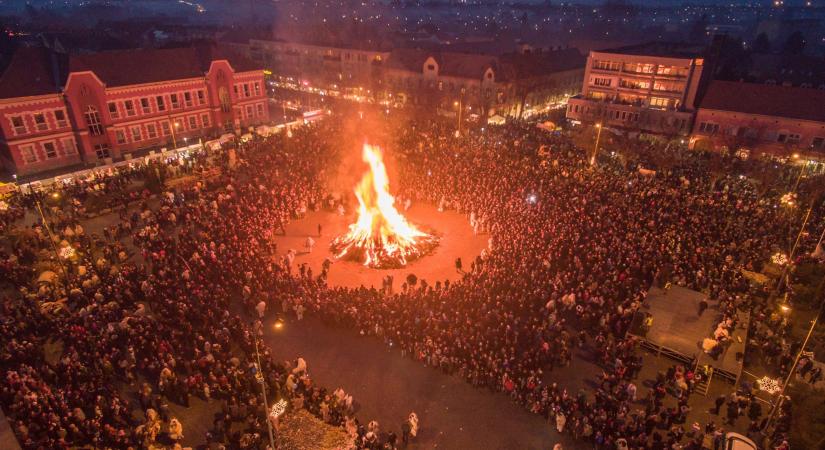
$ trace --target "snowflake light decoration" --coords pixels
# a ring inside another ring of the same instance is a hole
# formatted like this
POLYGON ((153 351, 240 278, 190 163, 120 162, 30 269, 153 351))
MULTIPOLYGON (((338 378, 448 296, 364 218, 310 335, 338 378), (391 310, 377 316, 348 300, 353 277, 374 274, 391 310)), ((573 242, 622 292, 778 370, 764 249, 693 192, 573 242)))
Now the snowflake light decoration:
POLYGON ((764 391, 770 394, 774 394, 780 392, 781 388, 779 380, 773 379, 767 376, 765 376, 757 380, 757 385, 759 389, 764 391))
POLYGON ((771 256, 771 261, 775 264, 782 266, 788 263, 789 262, 788 257, 783 253, 779 252, 771 256))

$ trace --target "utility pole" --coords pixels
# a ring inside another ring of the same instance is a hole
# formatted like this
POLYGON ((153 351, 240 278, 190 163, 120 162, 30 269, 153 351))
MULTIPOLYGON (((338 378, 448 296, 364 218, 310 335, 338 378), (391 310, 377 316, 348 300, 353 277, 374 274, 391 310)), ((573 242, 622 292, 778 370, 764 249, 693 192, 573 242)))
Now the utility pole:
POLYGON ((458 101, 454 103, 458 107, 457 124, 457 129, 455 135, 455 137, 459 137, 461 134, 462 111, 463 109, 463 96, 460 96, 458 101))
POLYGON ((39 199, 40 192, 35 192, 34 196, 36 207, 45 228, 57 262, 67 282, 69 281, 69 274, 62 261, 56 244, 55 239, 47 220, 43 212, 41 203, 39 199))
POLYGON ((599 140, 600 142, 600 136, 603 128, 601 123, 596 123, 595 126, 598 130, 593 151, 592 155, 590 159, 590 166, 596 165, 595 164, 596 158, 598 150, 599 140))
POLYGON ((825 287, 825 277, 823 277, 817 289, 817 293, 820 301, 820 308, 816 316, 813 320, 801 347, 795 358, 790 370, 784 382, 778 398, 776 402, 773 406, 763 429, 763 432, 769 428, 777 412, 780 408, 783 402, 785 397, 784 393, 796 370, 799 360, 804 352, 806 347, 819 320, 825 308, 825 298, 823 298, 823 287, 825 287))
POLYGON ((781 289, 786 282, 788 275, 788 270, 793 260, 796 251, 811 214, 813 206, 813 202, 807 212, 802 225, 798 233, 794 244, 791 249, 790 253, 788 257, 788 261, 783 268, 782 273, 776 287, 777 291, 781 289))
POLYGON ((271 422, 268 417, 269 413, 269 408, 266 393, 266 381, 262 372, 262 367, 260 363, 260 356, 258 348, 258 338, 256 335, 254 339, 257 364, 256 363, 257 369, 256 378, 259 383, 260 382, 265 411, 265 415, 271 448, 275 450, 275 442, 271 422))
POLYGON ((173 145, 174 149, 178 148, 177 144, 176 135, 176 129, 180 126, 178 122, 174 119, 172 117, 169 113, 168 117, 171 123, 171 133, 173 141, 173 145))

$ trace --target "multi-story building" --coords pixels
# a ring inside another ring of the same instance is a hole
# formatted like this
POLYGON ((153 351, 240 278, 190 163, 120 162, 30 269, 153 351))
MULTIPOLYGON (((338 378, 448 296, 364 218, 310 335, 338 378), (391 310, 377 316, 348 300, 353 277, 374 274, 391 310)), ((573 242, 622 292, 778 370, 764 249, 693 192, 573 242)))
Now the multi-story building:
POLYGON ((249 39, 249 54, 251 58, 266 67, 279 82, 296 84, 301 83, 321 89, 334 90, 344 94, 375 92, 380 88, 382 62, 386 60, 389 54, 388 50, 380 46, 374 47, 356 47, 348 48, 281 41, 249 39))
POLYGON ((567 117, 571 120, 591 123, 596 122, 612 127, 635 131, 676 136, 689 134, 692 126, 692 119, 703 78, 704 61, 698 49, 672 44, 654 43, 601 51, 591 51, 588 57, 581 93, 568 102, 567 117))
POLYGON ((765 153, 785 157, 797 153, 810 159, 823 160, 825 154, 825 90, 762 84, 722 81, 712 81, 699 105, 690 142, 691 148, 761 154, 765 153))
POLYGON ((89 165, 121 159, 150 149, 193 142, 199 138, 227 132, 240 132, 248 127, 270 121, 263 70, 249 59, 230 53, 220 47, 189 47, 191 48, 112 51, 80 55, 64 55, 42 48, 24 48, 16 53, 0 81, 0 158, 6 168, 16 174, 23 175, 78 165, 89 165))
POLYGON ((543 52, 524 51, 497 56, 492 55, 436 51, 420 49, 397 49, 392 51, 385 68, 383 95, 397 102, 450 111, 457 105, 484 118, 496 115, 504 117, 523 117, 526 111, 540 110, 549 105, 562 102, 577 91, 584 64, 584 57, 576 51, 571 49, 543 52))

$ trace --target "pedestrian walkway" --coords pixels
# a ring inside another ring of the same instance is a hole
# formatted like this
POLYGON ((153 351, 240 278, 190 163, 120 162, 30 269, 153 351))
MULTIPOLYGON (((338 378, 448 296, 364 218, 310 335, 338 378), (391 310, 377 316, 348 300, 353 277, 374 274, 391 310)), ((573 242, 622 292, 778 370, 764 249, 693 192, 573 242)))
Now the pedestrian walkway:
POLYGON ((333 388, 341 387, 355 398, 357 403, 357 416, 361 421, 375 419, 385 428, 397 429, 412 410, 420 417, 421 431, 413 448, 478 449, 513 449, 536 450, 553 448, 554 444, 562 442, 565 450, 587 449, 586 442, 574 441, 570 435, 561 436, 540 416, 530 413, 503 394, 473 387, 461 379, 445 374, 402 355, 376 339, 360 337, 350 330, 334 328, 312 317, 300 321, 290 320, 281 328, 266 327, 265 339, 276 357, 291 361, 300 356, 307 359, 309 372, 317 384, 333 388))
POLYGON ((7 450, 20 450, 21 448, 20 444, 15 436, 10 423, 8 421, 2 409, 0 409, 0 449, 7 450))

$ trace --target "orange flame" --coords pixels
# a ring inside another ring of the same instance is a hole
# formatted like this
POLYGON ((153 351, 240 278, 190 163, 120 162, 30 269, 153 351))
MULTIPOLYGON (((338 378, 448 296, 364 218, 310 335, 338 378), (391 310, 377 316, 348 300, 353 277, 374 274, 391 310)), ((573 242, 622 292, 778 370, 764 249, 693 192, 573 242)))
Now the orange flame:
POLYGON ((370 267, 405 266, 408 260, 421 256, 438 243, 435 237, 421 231, 407 221, 405 217, 398 212, 394 205, 395 199, 389 192, 389 182, 380 147, 364 144, 361 157, 369 166, 370 170, 364 173, 354 192, 359 202, 357 221, 350 225, 347 233, 333 240, 332 248, 338 259, 350 255, 363 260, 363 264, 370 267))

